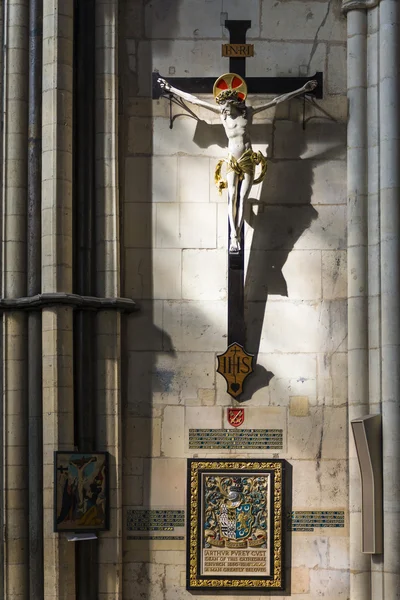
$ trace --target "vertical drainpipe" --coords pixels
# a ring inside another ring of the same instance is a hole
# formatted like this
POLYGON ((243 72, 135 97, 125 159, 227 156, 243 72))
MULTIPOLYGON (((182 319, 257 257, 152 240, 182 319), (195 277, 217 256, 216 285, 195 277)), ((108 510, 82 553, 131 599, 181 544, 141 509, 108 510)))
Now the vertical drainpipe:
MULTIPOLYGON (((75 63, 74 67, 75 79, 74 104, 75 118, 74 153, 74 221, 75 225, 74 241, 74 292, 84 295, 94 296, 94 284, 95 260, 94 225, 94 130, 95 108, 95 18, 94 0, 75 0, 75 63)), ((76 311, 74 319, 74 356, 75 418, 76 444, 80 452, 90 452, 96 450, 94 405, 95 401, 94 360, 94 313, 87 311, 76 311)), ((97 600, 97 540, 77 542, 76 549, 76 586, 77 600, 97 600)))
POLYGON ((382 325, 381 329, 382 341, 382 412, 383 434, 384 528, 384 554, 383 599, 398 598, 399 590, 400 556, 400 527, 399 518, 400 492, 399 488, 400 474, 400 273, 400 110, 399 76, 400 66, 399 56, 400 52, 400 12, 398 0, 381 0, 379 7, 380 19, 379 69, 380 81, 379 104, 380 130, 380 196, 381 218, 381 303, 382 325))
MULTIPOLYGON (((28 437, 29 459, 29 558, 30 600, 41 600, 44 596, 43 549, 43 447, 42 424, 42 334, 41 311, 32 311, 28 317, 28 396, 29 414, 28 437)), ((42 76, 42 4, 40 0, 30 0, 29 23, 29 99, 28 132, 28 209, 27 232, 27 295, 32 296, 41 293, 41 126, 42 76)))
MULTIPOLYGON (((367 12, 363 3, 351 1, 342 5, 347 14, 347 52, 349 116, 348 123, 348 307, 348 416, 349 420, 368 414, 368 285, 367 260, 367 133, 367 12)), ((349 510, 350 532, 350 599, 371 600, 370 557, 361 553, 361 486, 358 463, 351 431, 349 426, 349 510)))

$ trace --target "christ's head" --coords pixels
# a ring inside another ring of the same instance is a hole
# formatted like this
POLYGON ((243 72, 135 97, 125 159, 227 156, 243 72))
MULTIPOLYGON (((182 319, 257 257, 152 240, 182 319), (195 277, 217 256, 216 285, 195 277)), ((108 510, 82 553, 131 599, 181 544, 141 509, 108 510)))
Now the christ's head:
POLYGON ((246 115, 246 105, 244 100, 239 97, 238 93, 234 90, 227 90, 222 92, 216 97, 216 101, 220 106, 222 115, 226 117, 227 116, 235 117, 239 115, 246 115))

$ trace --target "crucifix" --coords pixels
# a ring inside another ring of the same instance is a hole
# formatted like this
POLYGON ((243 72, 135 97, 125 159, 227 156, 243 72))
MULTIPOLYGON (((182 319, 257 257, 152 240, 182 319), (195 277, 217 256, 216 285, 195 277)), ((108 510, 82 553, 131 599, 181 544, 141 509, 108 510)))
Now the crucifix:
POLYGON ((157 73, 153 73, 153 98, 158 98, 163 95, 172 99, 177 99, 185 109, 185 101, 219 114, 227 137, 228 156, 216 164, 215 181, 220 193, 226 188, 228 193, 228 350, 218 357, 218 370, 226 379, 228 393, 236 399, 242 392, 244 379, 252 372, 252 357, 244 350, 245 340, 244 299, 244 233, 243 220, 244 206, 253 184, 261 182, 266 174, 267 166, 266 157, 260 152, 253 152, 249 130, 254 115, 269 108, 304 94, 312 94, 316 97, 322 97, 322 72, 310 78, 248 78, 245 82, 245 58, 252 55, 252 46, 246 43, 246 31, 251 26, 251 21, 237 21, 227 20, 224 25, 230 32, 230 43, 223 46, 223 56, 230 56, 230 73, 220 76, 216 81, 212 78, 171 78, 167 81, 157 73), (269 102, 254 106, 249 106, 245 103, 248 92, 255 94, 281 93, 269 102), (194 93, 209 93, 212 88, 216 104, 198 98, 194 93), (222 174, 222 169, 226 170, 225 179, 222 174), (256 174, 256 166, 260 170, 256 174), (180 90, 181 84, 185 91, 180 90))

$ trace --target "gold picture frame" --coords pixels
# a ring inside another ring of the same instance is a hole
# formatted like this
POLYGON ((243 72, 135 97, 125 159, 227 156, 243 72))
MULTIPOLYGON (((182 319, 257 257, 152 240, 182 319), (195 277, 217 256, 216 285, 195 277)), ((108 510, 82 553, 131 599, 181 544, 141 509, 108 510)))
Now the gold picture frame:
POLYGON ((284 562, 283 558, 284 542, 284 468, 285 460, 215 459, 188 459, 188 508, 187 589, 191 591, 222 591, 231 590, 276 591, 284 589, 284 562))

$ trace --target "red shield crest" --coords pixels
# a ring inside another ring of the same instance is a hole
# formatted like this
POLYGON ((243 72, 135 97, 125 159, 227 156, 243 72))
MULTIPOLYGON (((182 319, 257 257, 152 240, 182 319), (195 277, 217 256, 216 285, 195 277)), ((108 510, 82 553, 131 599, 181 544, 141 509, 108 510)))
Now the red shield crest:
POLYGON ((227 411, 227 419, 230 425, 234 427, 238 427, 242 425, 244 421, 244 408, 228 408, 227 411))

